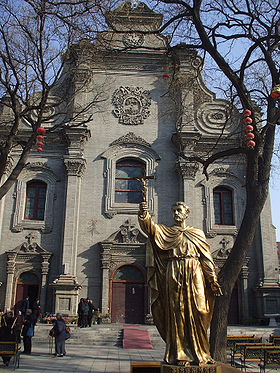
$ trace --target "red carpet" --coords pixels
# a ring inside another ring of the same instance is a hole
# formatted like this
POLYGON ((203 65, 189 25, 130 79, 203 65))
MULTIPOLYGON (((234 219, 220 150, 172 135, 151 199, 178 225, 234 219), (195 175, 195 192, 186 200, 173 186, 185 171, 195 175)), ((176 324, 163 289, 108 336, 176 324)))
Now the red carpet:
POLYGON ((126 349, 153 349, 150 338, 149 333, 147 329, 124 328, 123 333, 123 348, 126 349))

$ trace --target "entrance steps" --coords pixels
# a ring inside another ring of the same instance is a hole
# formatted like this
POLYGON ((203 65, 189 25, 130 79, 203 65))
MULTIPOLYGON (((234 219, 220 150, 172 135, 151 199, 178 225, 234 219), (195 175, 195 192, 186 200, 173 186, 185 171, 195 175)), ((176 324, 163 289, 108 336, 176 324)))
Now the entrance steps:
MULTIPOLYGON (((70 326, 71 332, 71 338, 67 342, 67 344, 78 344, 82 346, 93 346, 91 345, 100 346, 117 346, 122 347, 123 330, 124 326, 123 324, 102 324, 98 325, 94 325, 90 328, 80 328, 76 326, 70 326)), ((38 323, 35 328, 35 332, 31 342, 34 344, 42 344, 48 342, 51 337, 49 337, 49 332, 52 327, 52 325, 38 323)), ((161 338, 155 326, 153 325, 140 325, 139 328, 148 330, 151 340, 151 342, 154 348, 164 347, 164 343, 161 338)))

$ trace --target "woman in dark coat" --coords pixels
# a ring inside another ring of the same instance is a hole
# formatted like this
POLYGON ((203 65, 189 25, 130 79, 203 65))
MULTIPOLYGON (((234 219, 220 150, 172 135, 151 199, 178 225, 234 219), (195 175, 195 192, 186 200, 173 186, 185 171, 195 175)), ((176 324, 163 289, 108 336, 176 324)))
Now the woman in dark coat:
POLYGON ((23 324, 22 335, 23 337, 24 349, 23 353, 26 354, 31 354, 32 343, 31 341, 32 337, 34 334, 34 318, 32 314, 32 310, 27 308, 23 324))
MULTIPOLYGON (((17 317, 13 317, 13 313, 12 311, 8 311, 2 316, 1 320, 0 337, 0 341, 7 342, 12 342, 16 341, 17 317)), ((7 366, 8 366, 11 358, 11 356, 7 355, 2 355, 3 363, 7 366)))
POLYGON ((56 320, 53 328, 55 340, 55 356, 62 357, 66 354, 65 349, 65 341, 67 337, 65 321, 62 318, 62 314, 57 312, 56 316, 56 320))
POLYGON ((85 299, 81 298, 79 303, 78 306, 78 326, 81 327, 82 327, 83 312, 82 311, 82 305, 84 301, 84 300, 85 299))

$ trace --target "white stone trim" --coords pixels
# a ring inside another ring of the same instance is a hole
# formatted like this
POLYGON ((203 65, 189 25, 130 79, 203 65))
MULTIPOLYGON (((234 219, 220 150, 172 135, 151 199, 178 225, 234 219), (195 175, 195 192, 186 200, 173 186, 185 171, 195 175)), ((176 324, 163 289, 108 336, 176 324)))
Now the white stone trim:
MULTIPOLYGON (((124 145, 111 146, 108 150, 103 153, 102 157, 106 159, 106 163, 104 175, 106 179, 106 190, 104 212, 110 218, 117 214, 137 214, 138 210, 138 203, 115 203, 115 184, 116 164, 118 160, 125 158, 135 158, 145 163, 146 173, 149 176, 155 174, 155 170, 159 157, 155 151, 148 147, 138 144, 122 144, 124 145)), ((154 210, 154 180, 149 180, 147 184, 147 201, 149 210, 152 214, 154 210)))
POLYGON ((13 217, 12 232, 19 232, 25 229, 41 230, 42 232, 47 233, 51 232, 53 227, 54 207, 54 201, 56 196, 55 191, 55 186, 57 179, 54 173, 47 167, 42 164, 40 167, 37 163, 33 168, 31 163, 28 168, 24 169, 20 175, 16 185, 16 191, 14 195, 15 199, 15 208, 13 217), (27 183, 33 180, 41 180, 47 184, 47 188, 44 220, 28 220, 24 218, 26 195, 26 191, 27 183))

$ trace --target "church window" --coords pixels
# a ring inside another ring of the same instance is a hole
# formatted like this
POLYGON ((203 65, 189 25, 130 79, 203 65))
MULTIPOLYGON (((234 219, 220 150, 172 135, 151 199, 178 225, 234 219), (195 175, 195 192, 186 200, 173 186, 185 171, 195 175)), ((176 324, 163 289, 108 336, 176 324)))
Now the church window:
POLYGON ((116 165, 115 184, 115 203, 138 203, 142 202, 141 182, 134 179, 137 177, 141 177, 145 172, 145 167, 144 163, 136 159, 132 158, 128 158, 117 161, 116 165))
POLYGON ((38 180, 33 180, 27 183, 26 192, 25 216, 25 219, 32 220, 44 220, 45 208, 47 185, 45 182, 38 180))
POLYGON ((232 192, 230 189, 223 187, 216 187, 213 191, 214 204, 214 208, 215 224, 220 225, 232 225, 234 224, 233 219, 233 203, 232 192))

